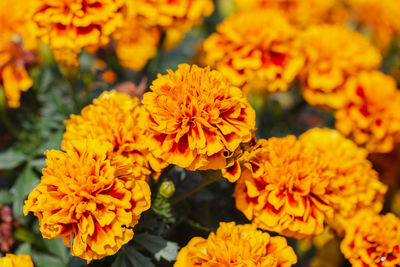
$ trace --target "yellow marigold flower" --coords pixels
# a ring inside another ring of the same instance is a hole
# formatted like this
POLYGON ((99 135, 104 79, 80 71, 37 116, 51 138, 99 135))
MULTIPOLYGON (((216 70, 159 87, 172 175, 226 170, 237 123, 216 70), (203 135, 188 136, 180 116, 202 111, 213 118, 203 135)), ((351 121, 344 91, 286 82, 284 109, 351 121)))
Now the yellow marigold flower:
POLYGON ((133 172, 135 179, 148 180, 151 173, 157 178, 162 169, 167 165, 152 155, 147 146, 147 136, 145 128, 139 123, 144 111, 140 105, 138 97, 132 98, 127 94, 113 91, 103 93, 89 105, 82 109, 81 115, 71 115, 70 120, 65 121, 66 129, 63 138, 62 148, 65 150, 69 149, 72 141, 86 139, 95 139, 110 142, 113 146, 113 155, 120 155, 126 157, 129 162, 133 165, 133 172))
POLYGON ((67 64, 77 64, 77 56, 80 52, 82 48, 93 50, 108 43, 111 35, 118 27, 122 26, 123 20, 123 15, 121 11, 124 6, 125 0, 61 0, 57 1, 51 0, 34 0, 33 12, 32 19, 35 23, 37 27, 37 34, 43 42, 49 45, 55 52, 56 59, 68 60, 67 64), (63 53, 68 53, 73 58, 69 59, 63 57, 63 53))
POLYGON ((328 23, 341 23, 345 22, 348 16, 348 12, 341 0, 296 0, 234 0, 236 6, 239 11, 245 11, 259 9, 273 9, 282 11, 285 16, 293 23, 300 26, 306 26, 311 24, 328 23))
POLYGON ((366 266, 373 267, 396 266, 400 266, 400 219, 393 214, 389 213, 385 215, 379 215, 368 212, 362 212, 356 216, 352 223, 347 225, 345 237, 340 246, 342 252, 354 267, 362 267, 366 266))
POLYGON ((366 38, 359 33, 349 30, 345 26, 329 25, 310 26, 301 36, 301 41, 304 47, 304 52, 307 56, 307 63, 305 68, 301 75, 302 87, 302 92, 305 99, 311 104, 325 106, 335 109, 343 107, 346 99, 343 89, 343 85, 349 76, 357 73, 363 70, 371 70, 375 69, 380 65, 381 59, 378 49, 373 46, 366 38))
POLYGON ((376 43, 383 49, 387 48, 387 47, 396 35, 400 35, 400 23, 399 19, 400 15, 400 1, 396 0, 346 0, 356 15, 358 20, 365 25, 371 30, 376 43))
POLYGON ((130 18, 125 20, 124 25, 121 29, 116 32, 113 36, 116 41, 116 45, 115 50, 121 64, 124 67, 139 71, 145 66, 148 60, 156 56, 161 33, 159 29, 155 27, 147 28, 143 27, 136 18, 130 18))
POLYGON ((203 169, 219 169, 224 168, 226 155, 234 151, 243 142, 250 141, 255 125, 255 113, 243 95, 239 88, 232 86, 219 71, 211 71, 209 67, 200 69, 197 65, 190 66, 186 64, 178 65, 178 70, 174 72, 170 69, 166 75, 159 75, 150 88, 152 92, 145 93, 142 102, 148 113, 147 121, 143 123, 148 126, 150 137, 148 145, 154 154, 168 162, 190 170, 203 169))
POLYGON ((21 254, 22 255, 16 255, 7 253, 6 256, 0 258, 0 266, 3 267, 34 267, 31 257, 29 255, 25 255, 21 254))
POLYGON ((217 33, 212 34, 203 44, 204 55, 205 57, 204 62, 208 65, 214 67, 223 73, 233 85, 243 88, 246 93, 250 90, 265 90, 269 92, 283 91, 287 89, 299 72, 302 67, 304 62, 304 58, 300 51, 298 43, 296 42, 297 32, 279 12, 275 11, 255 11, 232 15, 217 27, 217 33))
POLYGON ((89 262, 94 259, 99 259, 116 253, 120 247, 131 240, 133 236, 133 230, 126 227, 134 227, 138 222, 141 213, 150 207, 150 190, 146 181, 135 180, 128 165, 118 157, 112 157, 112 144, 95 140, 79 140, 70 144, 69 149, 65 152, 54 150, 46 152, 46 160, 47 168, 43 170, 43 174, 40 184, 30 193, 24 207, 24 215, 31 211, 39 218, 40 230, 44 238, 63 238, 63 243, 71 249, 72 255, 85 259, 89 262))
POLYGON ((331 195, 327 190, 328 185, 334 177, 334 173, 326 168, 326 163, 321 158, 316 150, 306 146, 297 140, 295 136, 288 136, 284 138, 271 138, 267 140, 259 140, 262 146, 251 162, 244 165, 241 178, 237 182, 234 194, 236 201, 236 207, 250 220, 260 228, 277 232, 283 235, 298 238, 306 237, 318 234, 323 231, 325 218, 332 216, 332 208, 330 204, 331 195))
POLYGON ((243 225, 237 225, 233 222, 228 223, 221 223, 215 234, 211 233, 207 239, 200 237, 193 237, 188 244, 180 250, 174 267, 181 267, 202 266, 206 267, 219 266, 226 267, 233 266, 244 267, 248 266, 283 267, 287 267, 291 266, 297 262, 297 258, 292 248, 288 246, 285 238, 278 236, 271 237, 268 233, 257 230, 256 226, 251 224, 243 225))
POLYGON ((132 0, 128 5, 132 13, 136 15, 142 21, 144 25, 152 27, 154 26, 162 28, 166 34, 166 39, 167 47, 172 47, 183 38, 185 32, 194 26, 200 24, 205 16, 209 16, 214 10, 213 0, 204 0, 200 1, 196 0, 179 0, 175 1, 165 0, 132 0))
POLYGON ((348 219, 352 217, 358 211, 362 209, 370 209, 377 213, 380 212, 383 206, 384 195, 387 191, 387 187, 379 181, 378 173, 372 167, 371 162, 367 159, 368 153, 367 149, 360 148, 354 143, 351 140, 347 139, 336 130, 315 128, 308 131, 301 135, 300 141, 304 144, 318 150, 324 158, 328 164, 328 168, 335 173, 335 179, 332 179, 326 191, 335 196, 331 200, 334 211, 334 215, 333 219, 329 224, 340 232, 346 227, 348 219))
POLYGON ((350 137, 358 144, 366 147, 369 152, 386 153, 391 151, 400 133, 400 114, 399 110, 400 102, 400 93, 397 89, 395 80, 390 76, 388 76, 378 71, 362 72, 348 79, 344 87, 347 101, 343 108, 339 109, 335 114, 336 122, 336 128, 346 136, 350 137))
POLYGON ((35 59, 35 55, 31 52, 27 51, 22 48, 20 44, 9 41, 0 41, 0 84, 3 88, 7 99, 7 103, 9 107, 16 108, 20 106, 20 101, 21 93, 26 91, 33 85, 33 81, 30 77, 26 69, 25 64, 32 63, 35 59))

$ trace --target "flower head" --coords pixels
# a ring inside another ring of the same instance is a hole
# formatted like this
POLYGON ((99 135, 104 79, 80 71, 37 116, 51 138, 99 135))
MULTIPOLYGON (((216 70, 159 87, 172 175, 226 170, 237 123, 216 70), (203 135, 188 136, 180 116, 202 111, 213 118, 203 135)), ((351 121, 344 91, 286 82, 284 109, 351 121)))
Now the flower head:
POLYGON ((340 231, 347 226, 347 220, 351 218, 356 212, 362 209, 370 209, 376 213, 380 212, 383 206, 383 198, 386 191, 387 187, 379 181, 378 173, 372 168, 372 164, 367 159, 368 154, 367 150, 360 148, 354 143, 335 130, 315 128, 308 131, 300 136, 300 141, 304 144, 318 150, 328 165, 329 170, 333 171, 336 179, 332 179, 327 189, 334 197, 330 200, 334 209, 334 215, 333 219, 330 223, 330 225, 340 231))
POLYGON ((341 251, 354 267, 368 266, 373 267, 396 266, 400 266, 400 219, 393 214, 379 215, 368 212, 360 212, 346 228, 346 234, 340 246, 341 251))
POLYGON ((255 124, 255 112, 243 96, 239 88, 232 86, 219 71, 212 71, 208 68, 200 68, 196 65, 190 66, 186 64, 178 65, 178 70, 174 72, 169 70, 167 75, 159 75, 150 88, 152 92, 145 93, 142 101, 148 114, 146 123, 150 136, 148 143, 151 151, 157 156, 164 159, 168 162, 190 170, 203 169, 219 169, 224 167, 226 155, 234 151, 243 142, 250 141, 255 124))
POLYGON ((348 3, 356 15, 359 22, 363 23, 368 28, 372 31, 374 39, 378 46, 385 50, 388 46, 395 36, 400 34, 400 23, 399 19, 400 13, 400 2, 396 0, 347 0, 346 2, 348 3))
POLYGON ((125 0, 61 0, 57 1, 49 0, 34 0, 33 14, 32 18, 37 27, 37 34, 44 43, 49 44, 55 53, 56 59, 62 57, 61 60, 68 60, 67 64, 77 64, 77 56, 80 52, 82 48, 93 50, 108 43, 111 34, 123 24, 123 17, 122 10, 125 0), (62 55, 67 52, 71 57, 69 60, 62 55))
POLYGON ((65 121, 66 127, 66 132, 64 133, 62 147, 64 150, 68 149, 72 141, 86 139, 95 139, 110 142, 113 146, 113 155, 120 155, 126 158, 133 165, 132 168, 135 179, 148 180, 151 172, 156 179, 158 175, 166 165, 163 161, 153 156, 149 151, 147 145, 147 133, 143 126, 139 122, 144 112, 143 107, 139 106, 139 98, 132 98, 127 94, 113 91, 103 93, 89 105, 82 109, 81 115, 71 115, 70 120, 65 121))
POLYGON ((25 65, 31 63, 35 61, 35 53, 27 51, 23 49, 20 43, 15 43, 11 41, 0 41, 0 84, 3 88, 7 99, 7 103, 9 107, 15 108, 20 106, 20 101, 21 93, 26 91, 34 84, 28 73, 26 69, 25 65))
POLYGON ((304 97, 310 104, 315 105, 326 106, 330 108, 336 109, 344 106, 346 98, 344 93, 343 86, 349 76, 356 74, 363 70, 372 70, 377 68, 381 61, 381 57, 377 48, 373 47, 369 40, 359 33, 351 31, 344 26, 332 25, 316 25, 310 27, 304 32, 300 38, 304 46, 304 52, 307 57, 307 61, 306 66, 300 77, 302 84, 302 92, 304 97))
POLYGON ((0 258, 0 266, 5 267, 23 267, 21 266, 28 267, 34 267, 31 257, 28 255, 22 255, 24 254, 16 255, 7 253, 6 256, 0 258))
POLYGON ((215 234, 211 233, 207 239, 199 237, 194 237, 185 247, 180 250, 174 267, 181 267, 202 266, 206 267, 217 266, 227 267, 231 266, 246 267, 244 266, 287 267, 291 266, 297 262, 297 258, 292 248, 288 246, 285 238, 278 236, 271 237, 268 233, 257 230, 256 225, 237 225, 233 222, 229 223, 221 223, 215 234))
POLYGON ((330 204, 331 195, 327 190, 328 185, 334 177, 334 173, 326 168, 326 164, 315 149, 305 146, 293 136, 288 136, 284 138, 271 138, 267 140, 259 140, 262 146, 252 160, 247 163, 235 188, 236 207, 250 220, 260 228, 277 232, 283 235, 301 238, 318 234, 323 231, 325 218, 332 216, 332 208, 330 204))
POLYGON ((223 73, 233 85, 243 88, 245 92, 252 90, 265 90, 269 92, 283 91, 287 89, 302 67, 304 62, 304 58, 300 52, 299 46, 296 40, 297 36, 297 32, 281 14, 279 11, 254 11, 231 15, 217 27, 217 32, 213 34, 204 42, 203 47, 205 57, 204 62, 208 65, 214 67, 223 73))
POLYGON ((344 107, 335 112, 336 124, 336 128, 346 136, 352 138, 358 145, 365 146, 369 152, 386 153, 391 151, 400 134, 400 114, 399 110, 400 102, 400 93, 397 89, 395 80, 390 76, 388 76, 378 71, 362 72, 348 79, 344 87, 346 95, 346 101, 344 107))
POLYGON ((118 157, 112 157, 112 144, 95 140, 80 140, 71 143, 65 152, 53 150, 46 152, 47 160, 46 159, 47 168, 43 170, 43 175, 40 183, 29 195, 24 207, 24 213, 33 212, 39 219, 40 230, 44 238, 62 238, 65 245, 71 248, 72 255, 80 257, 89 261, 102 258, 116 253, 122 245, 131 240, 133 236, 133 230, 127 227, 133 227, 138 223, 141 213, 150 207, 150 190, 147 182, 134 179, 131 172, 131 167, 118 157))

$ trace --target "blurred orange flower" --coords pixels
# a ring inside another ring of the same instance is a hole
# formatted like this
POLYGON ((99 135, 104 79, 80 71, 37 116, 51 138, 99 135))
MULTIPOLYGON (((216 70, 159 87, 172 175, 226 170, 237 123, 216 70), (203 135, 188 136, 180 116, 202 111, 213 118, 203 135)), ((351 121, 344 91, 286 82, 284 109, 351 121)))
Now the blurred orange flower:
POLYGON ((400 114, 399 110, 400 104, 400 92, 397 90, 396 83, 393 77, 384 74, 378 71, 362 72, 348 79, 344 87, 346 95, 346 102, 343 108, 339 109, 335 114, 336 122, 336 128, 346 136, 350 137, 359 145, 365 146, 369 152, 386 153, 392 151, 395 143, 399 141, 400 133, 400 114))
POLYGON ((66 129, 63 138, 62 148, 65 150, 70 149, 71 141, 87 139, 95 139, 110 142, 113 146, 113 155, 120 155, 125 157, 132 166, 133 175, 135 179, 148 180, 151 173, 157 178, 163 168, 166 167, 166 163, 155 157, 149 152, 147 141, 147 134, 144 125, 140 125, 140 117, 144 116, 144 110, 139 104, 139 98, 132 98, 127 94, 113 91, 103 93, 89 105, 82 109, 81 115, 71 115, 70 120, 65 121, 66 129))
POLYGON ((400 266, 400 219, 393 214, 389 213, 385 215, 379 215, 368 212, 360 212, 348 226, 347 224, 345 237, 341 243, 340 248, 345 257, 349 260, 352 266, 358 267, 367 266, 372 267, 395 266, 400 266))
POLYGON ((54 150, 46 151, 47 161, 46 159, 47 168, 43 169, 43 175, 40 183, 30 194, 25 202, 24 211, 25 216, 30 210, 39 220, 40 230, 44 238, 62 238, 65 245, 71 248, 72 255, 85 259, 89 262, 94 259, 99 259, 116 253, 123 245, 131 240, 133 236, 133 230, 126 227, 134 227, 138 222, 141 213, 150 207, 150 189, 147 182, 133 179, 130 165, 125 165, 125 161, 120 161, 120 157, 112 157, 113 146, 109 143, 96 140, 80 140, 71 143, 66 152, 54 150))
POLYGON ((222 169, 225 165, 226 154, 234 151, 242 142, 246 142, 251 139, 255 124, 255 112, 243 96, 239 88, 232 86, 219 71, 212 71, 208 68, 200 68, 196 65, 190 66, 186 64, 178 65, 178 70, 174 72, 169 70, 167 75, 159 75, 150 88, 152 92, 145 93, 142 102, 148 114, 147 119, 142 125, 147 125, 151 137, 147 144, 157 157, 163 158, 170 163, 190 170, 203 169, 222 169))
POLYGON ((109 42, 110 36, 115 30, 122 26, 123 20, 122 8, 124 7, 125 0, 60 0, 56 1, 52 0, 33 0, 32 20, 36 23, 37 29, 37 34, 43 42, 49 45, 55 54, 55 58, 68 65, 78 65, 77 57, 83 48, 89 51, 95 50, 100 46, 104 46, 109 42), (65 58, 64 53, 70 55, 65 58))
POLYGON ((31 257, 28 255, 22 255, 24 254, 16 255, 7 253, 6 256, 0 258, 0 266, 5 267, 34 267, 31 257))
POLYGON ((302 92, 305 99, 312 105, 317 105, 335 109, 343 107, 346 101, 346 97, 343 89, 343 85, 349 76, 356 74, 363 70, 372 70, 377 68, 381 62, 381 56, 378 50, 363 36, 359 33, 349 30, 345 26, 329 25, 318 25, 307 28, 300 38, 307 58, 307 63, 305 68, 301 74, 302 92))
POLYGON ((374 213, 379 213, 383 206, 384 195, 387 191, 387 187, 379 181, 378 173, 372 168, 372 164, 367 159, 368 154, 367 150, 360 148, 350 140, 341 135, 338 131, 326 128, 324 129, 316 128, 308 131, 301 135, 299 140, 304 144, 318 150, 328 165, 329 170, 333 171, 336 179, 332 179, 326 190, 332 194, 331 204, 334 209, 334 215, 333 220, 329 221, 330 226, 340 233, 346 228, 349 219, 353 217, 358 210, 365 209, 371 209, 374 213))
POLYGON ((232 266, 264 266, 287 267, 291 266, 297 262, 297 258, 292 248, 288 246, 285 238, 278 236, 271 237, 267 232, 263 232, 257 229, 256 225, 237 225, 233 222, 229 223, 221 223, 215 234, 211 233, 207 239, 200 237, 193 237, 188 244, 180 250, 174 267, 181 267, 202 266, 206 267, 217 266, 227 267, 232 266))
POLYGON ((289 86, 302 68, 304 63, 304 56, 300 53, 299 44, 296 40, 297 36, 297 32, 278 11, 255 11, 232 15, 217 27, 217 33, 212 34, 203 44, 204 56, 204 63, 216 68, 224 74, 233 85, 243 88, 245 93, 251 90, 273 92, 287 90, 289 86))
POLYGON ((23 49, 21 44, 10 41, 0 41, 0 84, 3 88, 7 99, 7 104, 9 107, 16 108, 20 106, 20 101, 21 93, 27 91, 33 85, 33 81, 30 77, 26 69, 26 64, 32 63, 37 59, 34 53, 23 49))
POLYGON ((327 168, 327 163, 323 161, 317 151, 304 145, 293 136, 288 136, 284 138, 271 138, 267 140, 259 140, 262 146, 251 162, 245 163, 241 178, 237 182, 234 194, 236 201, 236 207, 250 220, 259 227, 266 230, 278 232, 283 235, 298 238, 303 238, 318 234, 323 231, 325 218, 331 216, 333 211, 330 201, 331 193, 327 191, 329 184, 334 177, 334 173, 327 168))

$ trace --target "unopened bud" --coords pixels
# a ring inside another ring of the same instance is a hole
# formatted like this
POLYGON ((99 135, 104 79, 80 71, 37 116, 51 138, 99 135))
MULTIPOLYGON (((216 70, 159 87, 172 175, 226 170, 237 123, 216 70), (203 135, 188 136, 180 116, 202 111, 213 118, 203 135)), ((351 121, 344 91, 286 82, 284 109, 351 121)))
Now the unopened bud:
POLYGON ((173 195, 175 191, 175 187, 173 182, 169 180, 163 182, 162 183, 159 190, 160 193, 163 197, 168 199, 169 198, 173 195))

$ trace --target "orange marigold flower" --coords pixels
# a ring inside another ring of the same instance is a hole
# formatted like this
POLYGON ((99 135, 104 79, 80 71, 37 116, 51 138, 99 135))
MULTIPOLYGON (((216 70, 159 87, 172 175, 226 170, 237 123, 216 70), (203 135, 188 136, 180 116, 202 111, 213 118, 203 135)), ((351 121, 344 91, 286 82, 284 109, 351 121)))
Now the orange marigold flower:
POLYGON ((110 36, 118 27, 122 26, 123 20, 122 8, 124 7, 125 0, 61 0, 57 1, 51 0, 33 0, 34 3, 32 19, 35 23, 37 27, 37 34, 45 44, 49 44, 55 54, 56 59, 62 60, 68 64, 77 64, 77 56, 83 47, 88 50, 93 50, 105 45, 109 42, 110 36), (64 53, 70 54, 71 59, 65 58, 64 53))
POLYGON ((245 92, 251 90, 265 90, 269 92, 283 91, 287 89, 301 69, 304 62, 304 58, 300 51, 298 43, 296 42, 297 32, 279 12, 275 11, 256 11, 232 15, 217 27, 217 33, 212 34, 203 44, 203 48, 205 56, 204 63, 213 67, 221 71, 230 81, 234 85, 243 88, 245 92))
POLYGON ((263 8, 264 9, 273 9, 282 11, 285 16, 293 23, 300 26, 306 26, 311 24, 326 23, 344 23, 348 17, 348 11, 342 1, 334 0, 322 0, 324 1, 316 0, 234 0, 236 6, 239 11, 245 11, 263 8))
POLYGON ((22 48, 21 44, 15 43, 11 41, 0 41, 0 84, 3 88, 7 99, 7 103, 9 107, 16 108, 20 106, 20 101, 21 93, 26 91, 33 85, 33 81, 30 77, 27 71, 25 66, 27 63, 31 63, 35 61, 35 56, 33 52, 26 51, 22 48))
POLYGON ((5 267, 34 267, 31 257, 28 255, 22 255, 24 254, 16 255, 7 253, 6 256, 0 258, 0 266, 5 267))
POLYGON ((357 17, 357 19, 371 30, 374 38, 377 45, 383 49, 388 48, 388 46, 395 36, 400 34, 400 23, 399 19, 400 15, 400 1, 396 0, 345 0, 350 6, 355 13, 357 17))
POLYGON ((113 91, 103 93, 89 105, 82 109, 81 115, 71 115, 70 120, 65 121, 66 129, 63 138, 62 149, 67 150, 71 144, 71 140, 94 139, 110 142, 113 146, 113 155, 120 155, 125 157, 133 166, 132 168, 135 179, 148 180, 151 173, 157 178, 162 169, 166 167, 166 163, 154 157, 149 151, 147 144, 146 129, 139 123, 144 111, 140 105, 138 97, 132 98, 127 94, 113 91))
POLYGON ((152 27, 154 26, 162 28, 165 32, 166 36, 166 40, 165 40, 167 48, 170 48, 177 44, 183 37, 185 32, 189 30, 194 26, 201 23, 203 19, 203 17, 208 16, 214 11, 214 5, 212 0, 204 0, 200 1, 196 0, 177 0, 173 1, 167 0, 134 0, 127 4, 129 9, 130 7, 132 13, 137 15, 139 19, 143 22, 143 25, 152 27))
POLYGON ((118 157, 112 157, 112 144, 95 140, 79 140, 70 144, 69 149, 65 152, 54 150, 46 152, 46 160, 47 168, 43 170, 43 174, 40 184, 30 193, 24 207, 24 215, 31 211, 39 218, 40 230, 44 238, 62 238, 65 245, 71 248, 72 255, 85 259, 89 262, 94 259, 99 259, 116 253, 120 247, 131 240, 133 236, 133 230, 126 227, 133 227, 138 223, 141 213, 150 207, 150 190, 147 182, 134 179, 129 166, 118 157))
POLYGON ((384 195, 387 191, 387 187, 379 181, 378 173, 372 167, 371 162, 367 159, 368 151, 359 147, 349 139, 347 139, 336 130, 315 128, 304 133, 300 136, 300 141, 304 144, 318 150, 323 158, 328 164, 328 168, 333 171, 336 179, 332 179, 326 191, 335 196, 330 200, 334 209, 334 215, 333 219, 329 224, 340 232, 346 227, 348 219, 352 217, 358 211, 362 209, 370 209, 378 214, 383 206, 384 195))
POLYGON ((400 266, 400 219, 393 214, 389 213, 385 215, 379 215, 368 212, 360 212, 346 228, 346 234, 340 246, 341 251, 354 267, 362 267, 366 266, 373 267, 400 266))
POLYGON ((137 18, 127 18, 124 23, 124 26, 113 35, 113 36, 116 41, 116 45, 115 50, 120 62, 122 66, 138 71, 144 68, 149 59, 153 58, 157 53, 158 44, 160 40, 161 33, 159 29, 155 27, 147 28, 140 24, 137 18))
POLYGON ((234 151, 243 142, 250 141, 255 125, 255 113, 243 95, 239 88, 232 86, 219 71, 211 71, 209 67, 200 69, 197 65, 190 66, 186 64, 178 65, 178 71, 169 70, 167 75, 159 75, 150 88, 152 92, 145 93, 142 101, 148 113, 147 120, 144 124, 148 126, 148 130, 150 134, 150 139, 147 144, 156 156, 164 159, 168 162, 190 170, 203 169, 219 169, 224 168, 226 155, 234 151))
POLYGON ((331 195, 327 190, 328 185, 334 177, 334 173, 326 168, 326 163, 321 158, 316 150, 306 146, 297 140, 295 136, 288 136, 284 138, 271 138, 267 140, 259 140, 262 146, 251 162, 244 164, 241 177, 237 182, 234 194, 236 201, 236 207, 250 220, 260 228, 277 232, 283 235, 298 238, 306 237, 318 234, 323 231, 325 218, 332 216, 332 208, 330 204, 331 195))
POLYGON ((206 267, 217 266, 227 267, 232 266, 243 266, 287 267, 291 266, 297 262, 297 258, 292 248, 288 246, 285 238, 278 236, 271 237, 268 233, 257 230, 256 226, 251 224, 243 225, 237 225, 233 222, 228 223, 221 223, 215 234, 211 233, 207 239, 200 237, 193 237, 185 247, 180 250, 174 267, 181 267, 202 266, 206 267))
POLYGON ((302 82, 302 92, 305 99, 311 104, 325 106, 335 109, 343 107, 346 99, 343 89, 343 85, 349 76, 357 73, 363 70, 372 70, 377 68, 381 61, 381 56, 377 48, 372 45, 367 38, 356 32, 349 30, 345 26, 329 25, 316 25, 308 28, 302 35, 300 39, 304 47, 304 52, 307 56, 307 63, 305 68, 300 77, 302 82))
POLYGON ((378 71, 371 72, 362 72, 348 79, 344 87, 347 102, 344 107, 335 112, 336 124, 336 128, 346 136, 350 137, 358 144, 366 147, 369 152, 386 153, 391 151, 400 134, 400 114, 399 110, 400 102, 400 93, 397 89, 395 79, 378 71))

